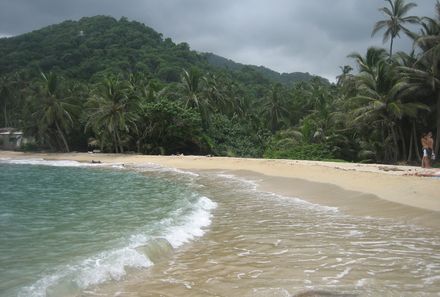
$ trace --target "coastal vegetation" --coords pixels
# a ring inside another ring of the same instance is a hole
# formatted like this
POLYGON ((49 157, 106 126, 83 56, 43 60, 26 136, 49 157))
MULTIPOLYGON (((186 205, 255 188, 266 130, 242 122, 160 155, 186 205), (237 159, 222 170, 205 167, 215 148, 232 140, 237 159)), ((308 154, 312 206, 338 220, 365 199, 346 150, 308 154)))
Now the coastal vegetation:
POLYGON ((341 66, 341 73, 334 84, 322 78, 303 73, 280 74, 266 68, 239 64, 216 55, 192 51, 187 43, 177 44, 141 23, 123 18, 119 20, 106 16, 87 17, 76 21, 68 21, 18 36, 0 39, 0 126, 19 128, 35 140, 34 148, 58 151, 82 151, 94 149, 118 153, 136 152, 143 154, 204 154, 231 156, 394 163, 399 162, 414 162, 420 159, 419 139, 422 132, 430 129, 436 132, 436 156, 440 145, 440 5, 437 1, 435 16, 416 17, 409 15, 415 4, 401 0, 387 0, 386 6, 380 9, 387 18, 371 26, 373 35, 384 29, 384 42, 390 42, 389 49, 370 47, 366 53, 348 53, 357 66, 356 72, 350 65, 341 66), (413 40, 414 48, 411 52, 394 51, 393 42, 402 32, 413 40))

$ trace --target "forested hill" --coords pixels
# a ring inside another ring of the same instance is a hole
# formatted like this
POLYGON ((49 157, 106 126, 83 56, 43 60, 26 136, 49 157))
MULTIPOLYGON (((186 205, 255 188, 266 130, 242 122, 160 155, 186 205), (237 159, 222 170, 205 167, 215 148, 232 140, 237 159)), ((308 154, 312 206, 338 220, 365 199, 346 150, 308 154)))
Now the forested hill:
POLYGON ((129 21, 125 18, 118 20, 107 16, 84 17, 78 21, 67 21, 25 34, 16 37, 0 39, 0 76, 14 72, 22 72, 29 73, 31 77, 40 72, 54 71, 65 77, 82 80, 90 80, 107 73, 134 73, 141 72, 165 82, 174 82, 179 81, 182 70, 196 67, 204 71, 208 71, 213 68, 220 68, 224 71, 224 64, 212 62, 214 56, 217 60, 228 61, 234 64, 228 71, 235 72, 235 76, 239 79, 243 72, 247 76, 255 76, 256 81, 263 79, 269 82, 279 82, 286 84, 297 81, 309 80, 313 77, 307 73, 280 74, 265 67, 245 66, 212 54, 205 54, 192 51, 187 43, 176 44, 169 38, 164 38, 161 34, 139 22, 129 21))
MULTIPOLYGON (((273 81, 281 83, 287 85, 297 82, 302 81, 310 81, 318 76, 310 75, 312 74, 302 72, 284 73, 280 73, 263 66, 247 65, 235 62, 234 61, 217 55, 212 53, 206 53, 202 55, 207 59, 209 64, 219 68, 223 68, 231 70, 242 70, 246 68, 251 69, 261 74, 265 77, 273 81)), ((317 77, 320 79, 324 82, 329 83, 327 79, 321 77, 317 77)))
POLYGON ((83 17, 78 21, 67 21, 25 34, 7 39, 0 39, 0 75, 15 72, 44 72, 53 71, 70 78, 87 80, 102 73, 115 73, 138 72, 149 73, 165 81, 177 81, 180 77, 181 69, 193 66, 204 66, 202 57, 190 49, 187 43, 175 44, 169 38, 163 39, 161 34, 139 22, 129 21, 125 18, 118 20, 105 16, 83 17))
MULTIPOLYGON (((138 22, 103 16, 84 18, 78 21, 68 21, 15 37, 0 39, 0 127, 12 127, 22 130, 25 136, 35 140, 22 149, 62 151, 98 149, 105 152, 135 152, 145 154, 208 154, 217 156, 229 156, 327 160, 386 163, 421 162, 420 138, 425 132, 432 131, 435 136, 435 154, 440 153, 440 62, 440 3, 436 3, 436 18, 425 17, 411 18, 418 21, 417 29, 410 34, 417 52, 393 52, 392 37, 389 49, 370 47, 363 53, 350 54, 359 72, 354 74, 350 65, 341 66, 342 73, 338 75, 336 84, 330 84, 323 79, 305 74, 298 76, 306 81, 292 84, 299 74, 280 74, 263 67, 238 64, 218 56, 192 51, 187 43, 176 44, 170 39, 138 22)), ((375 26, 392 23, 378 21, 375 26)))

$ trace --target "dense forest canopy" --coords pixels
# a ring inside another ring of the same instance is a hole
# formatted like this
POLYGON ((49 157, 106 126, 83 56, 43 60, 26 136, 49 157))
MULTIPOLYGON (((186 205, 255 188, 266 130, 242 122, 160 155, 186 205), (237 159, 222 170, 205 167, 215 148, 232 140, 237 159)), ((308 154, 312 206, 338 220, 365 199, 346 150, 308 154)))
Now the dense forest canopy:
POLYGON ((384 33, 384 42, 389 42, 389 49, 371 47, 364 53, 348 53, 358 66, 355 72, 350 66, 342 66, 336 84, 331 84, 325 79, 304 73, 281 74, 261 66, 243 65, 213 54, 193 52, 187 43, 177 44, 141 23, 123 18, 119 20, 106 16, 87 17, 77 21, 68 21, 15 37, 0 39, 0 126, 19 128, 36 141, 25 148, 61 151, 98 149, 109 152, 136 152, 146 154, 206 154, 229 156, 355 161, 360 162, 417 162, 420 158, 420 134, 430 129, 436 136, 436 152, 438 152, 440 135, 440 6, 437 2, 435 18, 410 16, 413 3, 400 0, 387 0, 387 6, 380 9, 386 19, 371 26, 373 34, 384 33), (396 52, 392 45, 395 38, 403 37, 403 33, 414 41, 414 52, 396 52), (408 24, 416 24, 417 28, 414 32, 407 29, 408 24))

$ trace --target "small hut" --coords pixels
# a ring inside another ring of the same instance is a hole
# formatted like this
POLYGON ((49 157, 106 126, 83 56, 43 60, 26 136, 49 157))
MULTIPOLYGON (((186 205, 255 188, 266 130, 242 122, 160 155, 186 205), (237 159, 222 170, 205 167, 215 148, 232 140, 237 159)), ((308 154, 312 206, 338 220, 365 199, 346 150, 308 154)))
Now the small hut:
POLYGON ((22 145, 26 142, 23 137, 23 132, 18 130, 19 129, 13 128, 8 127, 6 128, 0 128, 0 149, 7 150, 13 150, 20 149, 22 145))

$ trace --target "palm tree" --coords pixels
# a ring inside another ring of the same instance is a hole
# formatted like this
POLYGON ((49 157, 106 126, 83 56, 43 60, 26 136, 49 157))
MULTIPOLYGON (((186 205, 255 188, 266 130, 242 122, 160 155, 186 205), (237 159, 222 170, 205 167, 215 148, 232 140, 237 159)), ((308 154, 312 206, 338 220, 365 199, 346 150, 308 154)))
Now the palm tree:
POLYGON ((92 129, 100 140, 101 149, 103 148, 108 140, 112 149, 115 153, 124 152, 123 141, 123 136, 127 134, 131 129, 135 129, 135 124, 137 117, 136 111, 140 110, 140 106, 136 102, 135 98, 131 97, 127 86, 116 77, 110 76, 105 79, 98 88, 94 90, 92 97, 87 101, 88 113, 85 129, 93 128, 92 129))
POLYGON ((43 84, 37 95, 36 110, 32 115, 32 117, 36 122, 39 136, 44 139, 47 138, 48 141, 55 140, 55 142, 61 141, 63 148, 66 152, 70 151, 66 136, 67 131, 73 124, 73 119, 72 114, 75 110, 76 106, 67 102, 67 98, 63 98, 59 80, 57 74, 50 72, 48 75, 41 73, 43 80, 43 84))
POLYGON ((203 105, 203 98, 201 98, 201 90, 202 86, 201 86, 203 78, 199 70, 193 68, 188 71, 184 69, 182 73, 181 80, 181 85, 183 88, 183 94, 185 103, 185 107, 192 107, 201 108, 203 105))
POLYGON ((354 69, 351 66, 347 65, 343 66, 340 66, 341 71, 342 73, 336 77, 338 86, 342 86, 347 78, 350 74, 350 72, 354 69))
POLYGON ((10 94, 11 93, 8 78, 7 76, 1 76, 0 79, 0 100, 3 113, 3 127, 8 127, 9 122, 8 121, 8 106, 10 94))
POLYGON ((205 85, 204 91, 204 95, 207 99, 210 110, 216 112, 222 112, 226 113, 230 110, 231 102, 227 96, 225 96, 225 92, 223 89, 225 82, 223 78, 214 74, 208 73, 204 79, 205 85))
POLYGON ((407 23, 411 24, 415 24, 419 22, 419 18, 414 16, 405 16, 409 10, 417 6, 417 4, 411 2, 406 4, 404 0, 386 0, 389 4, 390 8, 386 7, 380 8, 379 11, 382 11, 388 18, 385 20, 378 21, 375 25, 372 32, 373 37, 379 30, 385 29, 383 40, 384 43, 390 39, 390 47, 389 54, 391 59, 393 48, 393 42, 395 37, 399 37, 400 30, 409 35, 412 33, 403 25, 407 23))
POLYGON ((270 129, 273 135, 279 129, 280 123, 289 113, 283 101, 282 86, 279 82, 278 84, 273 85, 270 91, 263 104, 262 109, 263 114, 265 114, 269 121, 270 129))
POLYGON ((422 30, 420 35, 415 37, 415 45, 419 47, 422 51, 419 57, 411 67, 400 67, 409 84, 420 92, 424 92, 430 94, 434 99, 434 103, 436 111, 436 137, 435 150, 436 156, 439 152, 440 140, 440 4, 437 0, 436 9, 437 7, 437 19, 424 18, 422 24, 422 30))
POLYGON ((402 152, 406 158, 406 148, 403 134, 399 128, 400 121, 403 117, 414 116, 420 110, 430 110, 426 105, 416 102, 404 102, 401 97, 402 90, 405 86, 405 82, 401 81, 399 76, 394 66, 385 60, 378 60, 376 65, 369 65, 368 70, 363 71, 356 77, 359 94, 350 100, 357 102, 357 107, 351 112, 354 124, 361 124, 372 127, 381 132, 381 141, 385 149, 385 155, 384 159, 387 161, 397 161, 400 153, 399 140, 402 145, 402 152), (391 147, 387 146, 389 142, 393 145, 391 147))
POLYGON ((359 68, 359 72, 363 72, 368 73, 374 75, 376 68, 382 61, 386 59, 386 52, 384 49, 375 47, 371 47, 367 49, 367 52, 365 56, 363 56, 358 53, 353 53, 347 56, 350 58, 354 58, 359 68))
POLYGON ((14 74, 4 75, 0 77, 0 104, 2 111, 2 115, 0 116, 3 120, 2 122, 4 127, 19 127, 21 123, 20 123, 22 111, 22 107, 27 96, 29 91, 26 81, 21 78, 19 73, 12 73, 14 74))
POLYGON ((181 90, 181 95, 185 103, 186 108, 190 107, 195 108, 198 110, 201 117, 203 126, 205 129, 208 127, 209 119, 209 111, 210 105, 207 100, 206 91, 206 87, 207 83, 206 78, 202 76, 201 72, 197 68, 192 68, 188 71, 184 69, 182 73, 180 86, 181 90))

